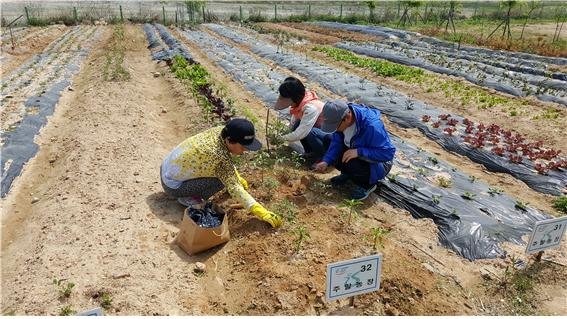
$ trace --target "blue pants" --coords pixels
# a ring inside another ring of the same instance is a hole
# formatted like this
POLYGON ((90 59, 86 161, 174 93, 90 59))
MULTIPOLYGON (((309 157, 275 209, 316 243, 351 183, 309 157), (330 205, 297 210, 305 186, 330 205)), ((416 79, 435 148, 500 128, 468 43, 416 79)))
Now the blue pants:
MULTIPOLYGON (((324 155, 328 148, 330 144, 330 136, 333 134, 323 132, 320 128, 313 127, 310 131, 308 135, 302 139, 300 141, 304 149, 305 153, 312 153, 314 160, 320 160, 324 155)), ((299 120, 293 125, 293 131, 299 126, 300 122, 299 120)))

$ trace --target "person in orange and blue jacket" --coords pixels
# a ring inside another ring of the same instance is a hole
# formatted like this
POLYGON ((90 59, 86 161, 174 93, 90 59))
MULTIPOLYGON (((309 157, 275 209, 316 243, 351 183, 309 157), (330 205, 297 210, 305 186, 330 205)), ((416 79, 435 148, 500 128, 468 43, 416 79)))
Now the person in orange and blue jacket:
POLYGON ((330 145, 321 162, 315 165, 315 171, 324 172, 328 166, 335 166, 342 174, 331 178, 331 183, 336 186, 342 185, 351 180, 356 186, 351 195, 351 199, 364 200, 377 188, 378 181, 386 177, 392 167, 392 163, 396 150, 391 142, 387 131, 381 119, 379 110, 361 104, 349 103, 339 100, 327 102, 324 106, 322 112, 323 123, 321 129, 325 132, 333 132, 330 145))

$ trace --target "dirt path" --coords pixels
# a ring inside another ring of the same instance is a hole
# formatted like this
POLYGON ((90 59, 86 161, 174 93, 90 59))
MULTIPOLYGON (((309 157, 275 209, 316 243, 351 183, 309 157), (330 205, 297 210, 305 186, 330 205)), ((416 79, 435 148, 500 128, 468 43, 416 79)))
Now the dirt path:
MULTIPOLYGON (((104 81, 102 72, 107 48, 100 46, 85 62, 83 69, 74 81, 74 91, 65 93, 51 119, 37 140, 41 148, 36 158, 29 163, 2 204, 2 312, 35 315, 57 315, 66 304, 76 311, 94 308, 100 303, 100 291, 108 292, 112 297, 112 308, 106 313, 140 315, 194 313, 191 302, 195 288, 194 276, 186 269, 189 258, 170 243, 181 214, 182 207, 164 196, 159 185, 159 166, 164 155, 191 132, 197 132, 207 125, 198 119, 199 110, 175 82, 166 77, 154 77, 154 72, 168 73, 166 67, 159 67, 150 59, 144 34, 140 26, 127 26, 126 31, 127 46, 125 65, 134 80, 120 83, 104 81), (69 300, 58 300, 57 288, 51 283, 54 277, 76 283, 69 300)), ((101 45, 111 36, 111 27, 107 27, 101 45)))

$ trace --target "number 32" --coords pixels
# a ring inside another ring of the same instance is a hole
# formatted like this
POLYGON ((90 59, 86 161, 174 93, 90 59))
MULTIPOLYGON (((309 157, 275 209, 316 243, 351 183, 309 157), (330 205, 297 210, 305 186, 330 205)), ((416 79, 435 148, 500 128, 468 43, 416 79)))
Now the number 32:
POLYGON ((363 265, 361 266, 361 270, 360 270, 361 272, 370 271, 372 268, 372 264, 366 264, 368 265, 363 265))

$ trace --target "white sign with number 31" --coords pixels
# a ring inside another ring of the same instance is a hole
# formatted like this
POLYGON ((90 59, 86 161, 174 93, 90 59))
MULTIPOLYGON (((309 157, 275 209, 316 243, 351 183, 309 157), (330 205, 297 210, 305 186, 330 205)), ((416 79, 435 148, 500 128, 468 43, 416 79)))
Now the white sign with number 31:
POLYGON ((531 235, 526 248, 526 253, 531 254, 548 249, 558 247, 560 244, 567 227, 567 216, 562 218, 549 219, 536 222, 534 229, 531 235))

